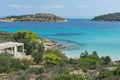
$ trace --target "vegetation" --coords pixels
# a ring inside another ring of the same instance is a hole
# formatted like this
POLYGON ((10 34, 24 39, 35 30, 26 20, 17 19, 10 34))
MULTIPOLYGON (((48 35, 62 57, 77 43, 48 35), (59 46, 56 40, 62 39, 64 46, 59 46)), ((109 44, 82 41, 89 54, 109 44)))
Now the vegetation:
POLYGON ((117 69, 108 71, 104 71, 100 73, 101 74, 94 79, 99 80, 97 79, 105 80, 120 80, 120 67, 117 67, 117 69))
POLYGON ((104 57, 101 58, 104 60, 104 64, 109 64, 111 62, 111 58, 108 56, 104 57))
POLYGON ((66 20, 62 18, 54 15, 52 14, 47 14, 39 13, 37 14, 24 15, 20 16, 13 16, 7 17, 0 19, 0 21, 7 22, 63 22, 66 20))
POLYGON ((52 79, 53 80, 89 80, 87 79, 86 79, 83 77, 79 75, 76 75, 72 74, 74 75, 68 74, 61 74, 52 79))
POLYGON ((8 41, 12 40, 12 33, 11 33, 0 31, 0 42, 4 41, 8 41))
POLYGON ((45 60, 47 64, 55 64, 55 65, 59 63, 60 59, 58 55, 57 57, 57 55, 53 53, 48 53, 50 54, 45 54, 44 56, 44 60, 45 60))
POLYGON ((32 52, 32 57, 35 59, 33 61, 37 64, 38 64, 43 61, 43 53, 38 52, 34 52, 33 54, 32 52))
MULTIPOLYGON (((80 54, 80 57, 76 59, 72 58, 67 58, 65 54, 64 54, 59 50, 54 50, 49 49, 45 50, 45 48, 43 44, 38 38, 38 37, 34 32, 30 31, 18 31, 18 32, 10 34, 5 33, 6 36, 10 35, 10 39, 9 37, 4 38, 7 40, 15 41, 19 42, 23 42, 25 46, 25 50, 27 54, 27 55, 31 55, 33 59, 32 58, 32 62, 29 61, 25 59, 16 59, 12 57, 12 55, 7 54, 9 53, 1 53, 0 56, 0 71, 1 75, 3 72, 5 75, 5 77, 0 75, 0 80, 28 80, 31 78, 38 80, 119 80, 120 78, 120 61, 117 61, 113 62, 109 56, 99 57, 97 52, 95 51, 94 51, 90 54, 86 51, 80 54)), ((2 33, 4 33, 3 31, 2 33)))
POLYGON ((29 61, 25 60, 20 61, 19 59, 14 59, 11 57, 12 56, 7 53, 1 53, 0 56, 0 67, 1 65, 0 69, 0 73, 7 73, 12 71, 16 71, 25 70, 29 69, 29 61))
POLYGON ((120 13, 111 13, 107 14, 99 16, 93 18, 92 20, 97 21, 120 21, 120 13))
POLYGON ((24 43, 25 51, 25 52, 27 55, 31 54, 36 51, 39 51, 44 52, 44 48, 43 44, 39 41, 37 36, 34 32, 30 31, 19 31, 13 34, 13 38, 15 41, 24 43), (40 50, 41 49, 43 50, 40 50))

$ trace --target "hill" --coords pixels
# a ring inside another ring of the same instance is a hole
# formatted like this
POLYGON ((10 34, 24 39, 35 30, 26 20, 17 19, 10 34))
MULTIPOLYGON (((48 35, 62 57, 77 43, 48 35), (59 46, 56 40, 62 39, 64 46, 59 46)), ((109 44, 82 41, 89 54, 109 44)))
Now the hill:
MULTIPOLYGON (((15 55, 11 55, 11 53, 10 49, 6 49, 5 52, 1 53, 0 51, 0 80, 120 80, 120 60, 118 61, 112 61, 110 57, 108 56, 100 57, 96 51, 94 51, 91 53, 90 53, 86 51, 80 54, 80 56, 75 58, 69 58, 63 53, 59 50, 53 49, 46 49, 45 51, 45 46, 42 44, 45 42, 42 42, 43 39, 40 41, 38 37, 34 32, 30 31, 19 31, 15 33, 11 33, 0 31, 0 36, 1 36, 0 40, 6 40, 20 42, 24 43, 24 48, 26 55, 24 59, 20 58, 21 59, 15 58, 12 57, 15 55), (11 36, 13 37, 8 37, 11 36)), ((21 50, 20 46, 18 50, 21 51, 21 50)))
POLYGON ((120 21, 120 13, 110 13, 108 14, 102 15, 94 17, 92 20, 95 21, 120 21))
POLYGON ((15 16, 10 16, 3 18, 0 19, 1 22, 64 22, 68 21, 63 18, 56 16, 52 14, 39 13, 37 14, 31 14, 27 15, 15 16))

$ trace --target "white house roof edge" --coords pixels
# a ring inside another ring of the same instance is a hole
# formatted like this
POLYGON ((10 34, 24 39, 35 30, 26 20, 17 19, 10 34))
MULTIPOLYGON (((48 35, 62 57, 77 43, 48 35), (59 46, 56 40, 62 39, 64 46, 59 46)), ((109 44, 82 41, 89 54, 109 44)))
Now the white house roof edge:
POLYGON ((0 49, 4 49, 9 48, 16 46, 21 46, 25 44, 18 42, 3 42, 5 43, 0 43, 0 49))

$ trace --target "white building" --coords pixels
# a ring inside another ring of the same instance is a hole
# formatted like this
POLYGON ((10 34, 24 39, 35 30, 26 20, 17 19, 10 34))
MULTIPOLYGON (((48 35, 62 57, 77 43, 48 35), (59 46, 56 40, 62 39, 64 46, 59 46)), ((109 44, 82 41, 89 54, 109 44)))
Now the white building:
POLYGON ((24 44, 23 43, 15 42, 3 42, 5 43, 0 43, 0 53, 7 52, 14 55, 15 58, 22 56, 23 56, 25 55, 24 50, 24 44), (21 46, 22 48, 22 52, 18 52, 18 47, 21 46))

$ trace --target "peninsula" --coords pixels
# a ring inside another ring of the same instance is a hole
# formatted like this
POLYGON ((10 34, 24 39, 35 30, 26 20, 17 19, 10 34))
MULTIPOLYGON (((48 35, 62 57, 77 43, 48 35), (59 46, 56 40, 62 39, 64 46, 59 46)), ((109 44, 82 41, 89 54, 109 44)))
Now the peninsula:
POLYGON ((10 16, 3 18, 0 19, 1 22, 64 22, 68 21, 63 18, 56 16, 52 14, 39 13, 37 14, 31 14, 27 15, 15 16, 10 16))
POLYGON ((118 13, 111 13, 103 15, 97 16, 92 19, 94 21, 120 21, 120 12, 118 13))

